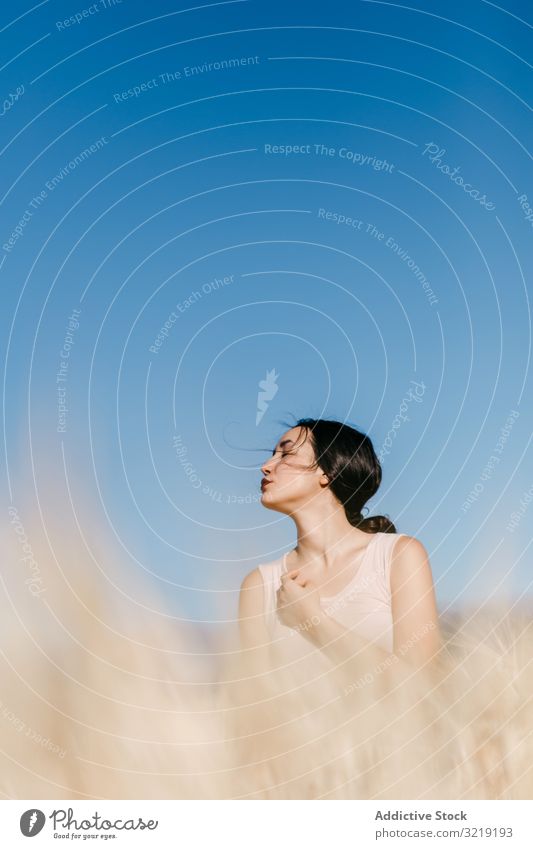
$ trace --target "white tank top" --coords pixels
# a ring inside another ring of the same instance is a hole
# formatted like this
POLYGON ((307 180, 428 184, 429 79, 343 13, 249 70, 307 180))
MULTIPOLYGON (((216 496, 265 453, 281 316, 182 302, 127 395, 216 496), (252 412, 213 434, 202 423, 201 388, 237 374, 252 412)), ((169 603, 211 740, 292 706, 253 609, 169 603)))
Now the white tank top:
MULTIPOLYGON (((393 652, 393 626, 391 606, 390 573, 392 553, 396 540, 405 534, 380 532, 371 535, 355 575, 336 596, 321 596, 321 606, 334 618, 346 627, 352 628, 364 638, 379 645, 388 652, 393 652)), ((289 656, 297 654, 305 643, 304 653, 308 652, 309 642, 301 632, 282 623, 277 614, 277 592, 281 585, 281 574, 286 572, 287 551, 281 558, 257 566, 263 578, 266 624, 273 644, 283 652, 290 647, 289 656)))

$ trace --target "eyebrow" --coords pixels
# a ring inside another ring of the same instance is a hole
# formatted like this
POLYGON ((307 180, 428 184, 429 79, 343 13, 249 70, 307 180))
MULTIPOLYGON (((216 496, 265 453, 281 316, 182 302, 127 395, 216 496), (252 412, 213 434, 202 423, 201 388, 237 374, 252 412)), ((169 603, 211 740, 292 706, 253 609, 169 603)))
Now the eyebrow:
MULTIPOLYGON (((294 440, 288 439, 283 441, 279 444, 279 448, 281 448, 286 445, 290 443, 294 444, 293 441, 294 440)), ((276 449, 275 448, 272 452, 272 456, 276 453, 276 449)))

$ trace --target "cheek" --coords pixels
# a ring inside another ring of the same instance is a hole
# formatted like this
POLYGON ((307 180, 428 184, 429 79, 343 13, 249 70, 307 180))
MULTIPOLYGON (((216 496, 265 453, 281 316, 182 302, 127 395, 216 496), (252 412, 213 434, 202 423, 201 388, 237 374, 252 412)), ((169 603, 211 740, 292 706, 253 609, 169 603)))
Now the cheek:
POLYGON ((277 479, 278 485, 286 491, 291 493, 291 495, 302 494, 308 494, 316 489, 312 476, 307 475, 296 469, 290 469, 286 468, 282 474, 278 474, 277 479))
POLYGON ((301 471, 297 468, 288 464, 280 464, 276 472, 276 479, 285 483, 293 483, 302 477, 301 471))

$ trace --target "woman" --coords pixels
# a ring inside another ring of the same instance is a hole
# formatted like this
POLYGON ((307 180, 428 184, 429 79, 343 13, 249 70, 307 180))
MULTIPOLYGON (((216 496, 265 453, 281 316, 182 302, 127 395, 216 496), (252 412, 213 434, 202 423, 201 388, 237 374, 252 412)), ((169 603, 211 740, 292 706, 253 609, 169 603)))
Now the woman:
POLYGON ((243 579, 239 600, 239 621, 242 646, 266 656, 269 644, 289 634, 317 649, 337 666, 370 647, 374 658, 403 657, 416 664, 425 665, 441 647, 437 609, 430 565, 425 547, 415 538, 398 532, 385 516, 362 517, 362 508, 381 486, 381 467, 368 436, 341 422, 318 419, 300 419, 295 426, 283 434, 262 471, 262 505, 290 516, 297 526, 297 546, 280 558, 255 568, 243 579))

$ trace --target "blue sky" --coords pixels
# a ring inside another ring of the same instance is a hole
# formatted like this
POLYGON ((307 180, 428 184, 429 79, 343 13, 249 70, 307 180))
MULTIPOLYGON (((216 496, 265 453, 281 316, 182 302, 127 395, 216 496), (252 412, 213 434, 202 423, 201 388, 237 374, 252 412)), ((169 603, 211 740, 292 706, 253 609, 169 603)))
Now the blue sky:
POLYGON ((181 616, 203 622, 235 618, 239 581, 253 566, 277 557, 295 542, 293 523, 259 505, 260 467, 284 430, 283 421, 306 416, 337 418, 368 432, 383 457, 383 485, 369 507, 392 517, 400 531, 418 536, 430 551, 440 606, 489 597, 503 583, 517 595, 530 592, 531 510, 523 495, 533 486, 530 304, 533 209, 530 153, 531 30, 526 2, 421 3, 415 6, 371 2, 321 4, 237 2, 197 5, 124 2, 23 4, 3 10, 2 221, 1 271, 3 307, 0 322, 4 360, 4 469, 7 505, 40 502, 44 517, 60 508, 46 493, 50 474, 54 477, 66 524, 74 522, 65 489, 65 469, 73 503, 87 506, 113 540, 131 577, 144 575, 181 616), (276 390, 256 425, 259 384, 271 371, 276 390))

